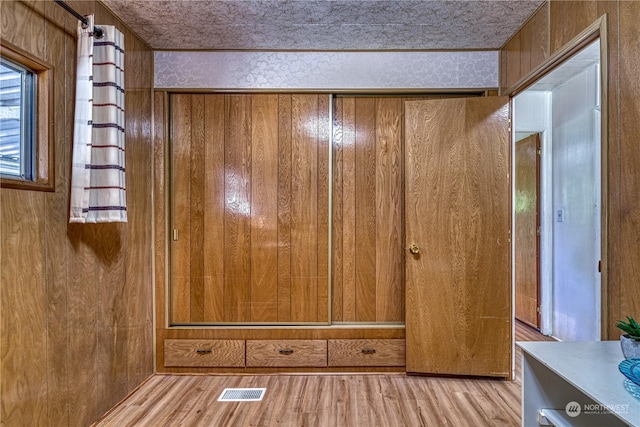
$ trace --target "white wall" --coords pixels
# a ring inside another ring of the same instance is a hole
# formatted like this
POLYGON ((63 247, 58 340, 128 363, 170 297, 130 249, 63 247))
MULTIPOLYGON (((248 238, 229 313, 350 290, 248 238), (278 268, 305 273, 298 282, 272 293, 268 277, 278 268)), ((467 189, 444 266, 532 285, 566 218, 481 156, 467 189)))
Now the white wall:
POLYGON ((270 90, 321 90, 332 91, 356 89, 361 90, 391 89, 406 90, 442 89, 447 90, 496 88, 498 84, 498 51, 436 52, 407 51, 403 52, 221 52, 197 51, 155 51, 155 87, 163 89, 270 90))
POLYGON ((600 145, 598 99, 598 65, 593 65, 553 91, 552 98, 553 146, 553 170, 554 240, 553 244, 554 258, 554 308, 553 335, 563 340, 600 340, 600 275, 597 270, 597 263, 600 257, 600 145))

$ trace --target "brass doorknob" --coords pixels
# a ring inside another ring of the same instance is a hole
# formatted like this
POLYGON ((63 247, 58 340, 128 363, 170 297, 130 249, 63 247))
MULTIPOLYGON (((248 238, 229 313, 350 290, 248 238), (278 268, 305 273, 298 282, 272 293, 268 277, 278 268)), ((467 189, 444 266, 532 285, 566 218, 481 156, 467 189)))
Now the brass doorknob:
POLYGON ((410 245, 408 249, 411 254, 419 254, 420 249, 419 248, 417 245, 413 244, 411 245, 410 245))

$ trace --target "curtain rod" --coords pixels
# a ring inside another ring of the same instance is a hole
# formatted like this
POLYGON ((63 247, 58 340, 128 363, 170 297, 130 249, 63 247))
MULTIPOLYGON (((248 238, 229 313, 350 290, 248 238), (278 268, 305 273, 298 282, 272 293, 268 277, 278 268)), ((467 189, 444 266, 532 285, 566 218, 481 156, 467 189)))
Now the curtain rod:
MULTIPOLYGON (((77 12, 62 0, 54 0, 57 4, 63 8, 68 12, 73 15, 79 20, 81 21, 84 27, 88 26, 88 19, 83 16, 77 12)), ((94 35, 98 40, 104 36, 104 32, 100 27, 94 26, 93 31, 94 35)))

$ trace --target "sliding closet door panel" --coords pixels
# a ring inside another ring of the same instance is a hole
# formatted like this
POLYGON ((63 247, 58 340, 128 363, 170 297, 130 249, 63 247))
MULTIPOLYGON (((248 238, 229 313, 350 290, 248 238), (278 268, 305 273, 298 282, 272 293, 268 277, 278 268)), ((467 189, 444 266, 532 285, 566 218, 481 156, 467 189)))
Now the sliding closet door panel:
POLYGON ((277 291, 278 317, 278 322, 291 322, 291 281, 290 281, 292 265, 291 240, 291 199, 292 177, 292 131, 291 124, 292 112, 291 95, 279 95, 278 104, 278 121, 279 125, 278 150, 278 195, 277 199, 278 205, 278 227, 277 234, 278 259, 277 263, 278 273, 278 287, 277 291))
POLYGON ((332 237, 331 246, 332 261, 331 268, 332 285, 331 300, 332 320, 343 320, 344 296, 344 267, 345 261, 343 255, 343 224, 344 220, 343 199, 344 195, 343 186, 343 176, 344 138, 344 130, 340 124, 341 124, 344 113, 344 98, 334 98, 332 131, 333 135, 332 142, 332 158, 333 162, 332 177, 332 214, 331 233, 332 237))
POLYGON ((173 243, 172 273, 172 323, 225 323, 328 322, 328 174, 329 96, 260 94, 202 95, 172 95, 173 205, 173 225, 179 236, 173 243))
POLYGON ((330 177, 329 168, 330 156, 329 156, 331 128, 329 96, 318 96, 318 133, 317 150, 318 190, 317 201, 318 219, 317 223, 318 237, 317 245, 318 261, 318 311, 317 322, 329 322, 329 273, 329 219, 330 215, 329 192, 329 181, 330 177))
POLYGON ((205 96, 205 168, 204 172, 205 180, 205 206, 206 214, 204 218, 204 314, 203 321, 214 322, 221 322, 225 321, 224 312, 224 299, 220 297, 224 292, 225 281, 224 277, 225 271, 223 247, 222 243, 225 241, 225 143, 225 98, 220 96, 205 96))
POLYGON ((190 275, 191 270, 190 251, 191 185, 191 110, 191 95, 174 95, 172 99, 172 119, 174 144, 173 145, 173 192, 175 196, 173 200, 173 222, 174 228, 180 230, 179 240, 173 242, 172 263, 172 273, 171 306, 173 322, 189 322, 191 318, 190 305, 191 294, 190 275))
POLYGON ((402 122, 403 106, 401 97, 346 97, 336 97, 334 110, 333 183, 333 278, 332 311, 334 320, 349 322, 404 322, 404 303, 402 229, 402 181, 402 122))
POLYGON ((401 98, 382 98, 377 101, 376 112, 376 182, 376 229, 378 234, 376 240, 376 318, 397 321, 404 320, 404 257, 402 249, 403 233, 403 182, 402 115, 397 113, 402 111, 403 103, 401 98))
POLYGON ((226 114, 225 157, 225 225, 224 255, 225 271, 224 296, 225 322, 250 322, 250 273, 251 215, 251 118, 251 95, 231 95, 227 97, 226 114))
POLYGON ((354 127, 356 140, 355 149, 355 204, 355 215, 356 219, 355 238, 357 243, 353 249, 355 253, 356 269, 356 306, 355 321, 371 322, 376 320, 376 215, 376 133, 376 98, 360 97, 356 98, 355 121, 354 127))
POLYGON ((356 102, 354 97, 340 97, 335 100, 334 120, 335 124, 334 129, 335 136, 334 143, 334 183, 333 200, 335 232, 332 237, 334 243, 333 262, 336 267, 336 273, 333 278, 333 319, 337 321, 356 321, 356 259, 354 249, 356 245, 356 183, 355 150, 356 134, 354 125, 355 121, 356 102))
POLYGON ((192 96, 192 103, 191 116, 192 124, 190 162, 191 211, 190 226, 190 258, 191 262, 190 283, 190 303, 191 321, 198 322, 203 321, 204 313, 204 240, 205 190, 205 156, 201 155, 205 152, 205 120, 204 116, 205 108, 203 95, 192 96))
POLYGON ((318 144, 317 99, 306 96, 292 96, 292 185, 291 194, 292 198, 291 247, 294 258, 292 265, 291 290, 292 302, 292 321, 297 322, 307 319, 317 319, 317 279, 318 275, 317 242, 318 237, 317 223, 318 219, 316 202, 318 194, 317 158, 318 144))
POLYGON ((251 216, 251 320, 257 322, 277 322, 278 318, 277 302, 278 280, 278 249, 276 244, 278 239, 278 126, 278 95, 252 96, 252 133, 251 216))

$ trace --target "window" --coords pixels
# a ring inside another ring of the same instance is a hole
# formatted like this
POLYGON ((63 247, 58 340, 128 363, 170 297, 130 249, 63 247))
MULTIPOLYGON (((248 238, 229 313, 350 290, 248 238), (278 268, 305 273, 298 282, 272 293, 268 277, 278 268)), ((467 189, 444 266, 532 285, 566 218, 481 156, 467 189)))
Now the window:
POLYGON ((33 125, 36 119, 34 108, 35 95, 34 86, 34 72, 8 60, 3 57, 0 62, 0 174, 11 177, 30 181, 32 177, 32 159, 33 125))
POLYGON ((52 141, 50 129, 51 83, 51 67, 12 46, 2 42, 0 53, 0 180, 2 187, 36 190, 53 191, 53 160, 52 141))

